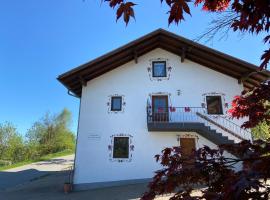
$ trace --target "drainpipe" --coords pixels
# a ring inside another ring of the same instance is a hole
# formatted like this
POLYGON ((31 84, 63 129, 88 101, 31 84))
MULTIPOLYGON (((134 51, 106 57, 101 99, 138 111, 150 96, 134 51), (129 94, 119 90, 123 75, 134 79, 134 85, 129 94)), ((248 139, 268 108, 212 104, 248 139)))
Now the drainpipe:
MULTIPOLYGON (((80 121, 81 105, 81 99, 80 97, 79 107, 78 121, 77 124, 77 131, 75 145, 75 152, 73 166, 73 171, 71 181, 72 185, 74 181, 74 177, 76 166, 74 165, 76 165, 77 145, 79 134, 79 127, 80 121)), ((79 96, 75 95, 69 90, 67 91, 68 95, 78 98, 79 98, 79 96)))

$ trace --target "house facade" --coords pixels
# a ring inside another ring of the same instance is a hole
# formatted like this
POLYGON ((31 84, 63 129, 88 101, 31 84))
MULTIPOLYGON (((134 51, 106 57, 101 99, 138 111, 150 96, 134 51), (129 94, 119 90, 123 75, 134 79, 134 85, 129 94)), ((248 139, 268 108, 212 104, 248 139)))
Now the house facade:
POLYGON ((213 50, 163 30, 159 29, 112 52, 61 75, 58 79, 66 86, 71 94, 80 98, 80 108, 73 182, 76 190, 85 189, 149 181, 160 167, 153 157, 166 147, 181 146, 184 155, 188 156, 192 154, 193 149, 197 149, 206 145, 212 147, 222 144, 238 142, 244 139, 252 140, 250 132, 241 128, 242 120, 231 120, 228 114, 233 97, 240 94, 244 89, 248 90, 269 77, 268 72, 257 73, 257 68, 250 64, 213 50))

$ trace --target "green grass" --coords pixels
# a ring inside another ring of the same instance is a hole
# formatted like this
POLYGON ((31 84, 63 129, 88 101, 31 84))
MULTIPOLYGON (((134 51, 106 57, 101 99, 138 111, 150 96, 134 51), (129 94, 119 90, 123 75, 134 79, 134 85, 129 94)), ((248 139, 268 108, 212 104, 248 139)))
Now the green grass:
POLYGON ((1 171, 9 169, 18 167, 29 164, 36 162, 49 160, 57 157, 69 155, 74 153, 74 151, 72 150, 65 150, 60 152, 59 152, 45 155, 35 160, 28 160, 20 162, 5 166, 1 166, 0 168, 0 172, 1 171))

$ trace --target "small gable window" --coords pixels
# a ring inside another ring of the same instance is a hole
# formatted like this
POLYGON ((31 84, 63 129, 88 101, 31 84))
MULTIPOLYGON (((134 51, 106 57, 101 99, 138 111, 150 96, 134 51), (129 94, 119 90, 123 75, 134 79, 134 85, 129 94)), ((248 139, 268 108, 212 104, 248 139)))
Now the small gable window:
POLYGON ((113 158, 118 158, 122 159, 125 158, 129 158, 129 137, 114 137, 113 150, 113 158))
POLYGON ((120 96, 114 96, 112 97, 111 98, 111 111, 121 111, 122 109, 122 97, 120 96))
POLYGON ((207 110, 208 114, 218 115, 222 115, 223 114, 222 101, 221 96, 206 96, 207 110))
POLYGON ((152 64, 152 73, 153 77, 165 77, 167 76, 166 69, 166 61, 153 61, 152 64))

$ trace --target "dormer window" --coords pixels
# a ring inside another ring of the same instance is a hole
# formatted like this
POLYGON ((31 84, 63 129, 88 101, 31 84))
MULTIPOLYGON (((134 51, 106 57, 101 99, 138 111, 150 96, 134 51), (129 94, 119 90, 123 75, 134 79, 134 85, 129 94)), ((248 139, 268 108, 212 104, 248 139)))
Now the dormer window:
POLYGON ((222 115, 223 113, 222 101, 221 96, 206 96, 207 110, 208 114, 213 115, 222 115))
POLYGON ((167 76, 166 67, 166 61, 153 61, 152 64, 152 76, 155 77, 165 77, 167 76))
POLYGON ((111 98, 111 111, 121 111, 122 109, 122 97, 120 96, 114 96, 112 97, 111 98))

